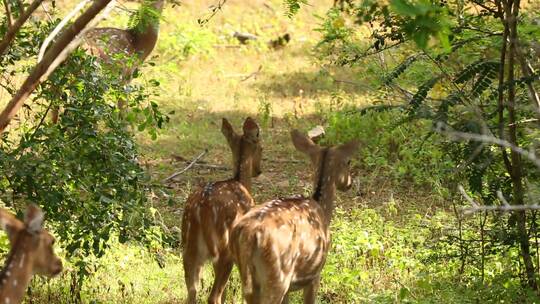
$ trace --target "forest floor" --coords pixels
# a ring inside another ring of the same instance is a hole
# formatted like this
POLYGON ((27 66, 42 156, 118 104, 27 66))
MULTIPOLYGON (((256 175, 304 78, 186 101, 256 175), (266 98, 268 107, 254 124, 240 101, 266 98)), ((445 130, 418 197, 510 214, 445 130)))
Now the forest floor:
MULTIPOLYGON (((320 39, 317 29, 322 21, 316 15, 323 16, 333 1, 311 1, 294 18, 287 18, 282 0, 231 0, 202 28, 196 21, 209 15, 210 0, 186 0, 178 7, 167 6, 163 17, 158 45, 150 60, 155 65, 147 65, 141 70, 142 76, 138 81, 158 80, 160 84, 155 100, 171 118, 155 141, 145 134, 136 135, 141 147, 141 161, 149 171, 155 183, 182 169, 202 152, 208 150, 201 160, 220 169, 194 166, 168 184, 168 194, 157 194, 153 205, 171 231, 178 231, 184 203, 193 186, 205 181, 221 180, 231 176, 231 162, 231 153, 220 130, 222 117, 226 117, 238 131, 247 115, 255 118, 260 125, 263 144, 263 174, 254 180, 253 194, 257 202, 281 196, 309 193, 310 173, 308 159, 296 152, 290 141, 289 132, 293 127, 305 130, 326 123, 324 113, 336 103, 343 101, 356 107, 370 106, 376 97, 370 92, 371 84, 361 71, 367 67, 338 69, 322 66, 318 61, 314 47, 320 39), (289 32, 293 40, 278 51, 268 47, 267 42, 289 32), (234 31, 256 34, 260 39, 241 46, 232 36, 234 31)), ((333 227, 334 246, 325 267, 319 298, 321 303, 422 302, 453 303, 476 302, 479 298, 473 294, 466 296, 468 285, 459 286, 459 278, 448 282, 453 262, 429 261, 434 264, 427 269, 429 255, 420 247, 429 248, 440 237, 436 232, 455 225, 451 208, 434 189, 402 180, 388 179, 385 171, 392 170, 392 166, 376 171, 365 171, 362 150, 353 162, 354 187, 348 193, 339 193, 333 227)), ((82 293, 83 301, 89 303, 183 303, 186 294, 179 248, 166 250, 161 254, 164 264, 160 267, 153 255, 136 245, 117 245, 102 259, 95 275, 88 281, 82 293)), ((35 293, 32 303, 69 302, 69 278, 66 274, 62 279, 38 283, 37 290, 46 287, 46 292, 35 293)), ((229 287, 229 301, 239 303, 240 291, 236 272, 229 287)), ((201 302, 209 291, 212 275, 209 266, 205 271, 201 289, 201 302)), ((125 26, 127 19, 120 9, 109 23, 125 26)), ((299 297, 294 297, 292 302, 299 303, 299 297)))

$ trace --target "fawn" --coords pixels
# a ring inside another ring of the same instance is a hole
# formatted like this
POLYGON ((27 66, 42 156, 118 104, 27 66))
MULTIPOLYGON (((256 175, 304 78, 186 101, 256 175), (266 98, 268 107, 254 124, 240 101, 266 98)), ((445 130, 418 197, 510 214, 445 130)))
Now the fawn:
POLYGON ((320 280, 320 274, 330 247, 330 234, 329 227, 333 212, 336 188, 345 191, 351 187, 351 178, 349 174, 349 160, 358 148, 358 141, 353 141, 336 147, 321 147, 313 142, 310 138, 295 130, 291 132, 292 140, 296 149, 308 155, 316 171, 314 177, 314 192, 310 198, 298 197, 273 200, 251 209, 234 224, 231 236, 231 251, 240 271, 244 298, 248 304, 257 303, 288 303, 288 291, 303 289, 304 303, 315 303, 320 280))
MULTIPOLYGON (((165 4, 165 0, 144 0, 142 3, 152 10, 151 13, 146 13, 144 20, 139 20, 136 25, 127 29, 123 29, 111 27, 95 28, 88 31, 84 36, 84 47, 89 54, 99 58, 100 63, 104 63, 113 71, 118 73, 123 84, 127 84, 131 81, 136 70, 147 58, 152 52, 157 43, 159 32, 160 18, 165 4)), ((52 110, 52 122, 56 124, 58 122, 60 111, 59 107, 55 106, 52 110)), ((120 109, 125 111, 126 101, 121 99, 118 103, 120 109)))
POLYGON ((54 237, 43 228, 44 214, 40 208, 35 205, 29 205, 27 208, 24 222, 19 221, 11 214, 5 210, 0 209, 0 228, 6 232, 11 246, 4 268, 0 271, 0 303, 5 304, 16 304, 21 303, 24 295, 33 275, 38 274, 52 277, 58 274, 62 271, 62 262, 55 254, 53 249, 54 241, 54 237))
POLYGON ((223 303, 225 296, 224 289, 232 269, 233 263, 229 249, 229 236, 232 224, 237 218, 245 213, 255 204, 250 192, 251 188, 251 178, 258 176, 261 172, 261 163, 262 151, 258 126, 254 120, 248 117, 243 124, 243 135, 237 134, 225 118, 222 122, 222 133, 226 138, 233 154, 234 172, 234 177, 227 180, 209 183, 193 192, 188 198, 185 207, 182 223, 182 241, 185 278, 188 290, 188 303, 196 303, 196 297, 200 273, 202 265, 209 260, 212 260, 215 276, 213 286, 208 301, 210 303, 223 303))

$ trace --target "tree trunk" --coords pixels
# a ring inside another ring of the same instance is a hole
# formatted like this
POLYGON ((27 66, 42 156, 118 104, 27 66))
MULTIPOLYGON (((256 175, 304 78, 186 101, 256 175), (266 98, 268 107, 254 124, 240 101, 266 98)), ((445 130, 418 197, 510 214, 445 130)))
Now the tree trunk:
MULTIPOLYGON (((520 147, 517 139, 516 108, 516 94, 514 80, 514 71, 516 55, 517 37, 517 19, 519 12, 520 0, 511 1, 503 1, 505 8, 505 19, 509 29, 508 75, 507 80, 509 85, 507 105, 508 115, 508 133, 509 141, 513 146, 520 147)), ((518 240, 525 269, 525 272, 528 286, 535 290, 537 289, 537 285, 535 273, 535 267, 531 256, 530 249, 529 235, 526 227, 527 219, 527 215, 524 210, 516 213, 518 240)), ((524 205, 523 169, 521 155, 512 149, 510 153, 510 159, 512 164, 510 174, 513 187, 513 204, 518 205, 524 205)))

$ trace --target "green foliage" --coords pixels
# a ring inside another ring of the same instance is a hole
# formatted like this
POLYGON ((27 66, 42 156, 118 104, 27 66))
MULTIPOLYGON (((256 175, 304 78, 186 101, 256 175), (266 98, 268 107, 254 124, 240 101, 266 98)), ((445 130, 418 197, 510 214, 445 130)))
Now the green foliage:
POLYGON ((439 76, 435 76, 419 86, 417 92, 414 94, 409 103, 410 108, 410 112, 416 112, 417 110, 422 104, 425 100, 429 91, 433 88, 440 78, 439 76))
POLYGON ((259 102, 258 112, 258 116, 260 120, 262 126, 267 127, 265 128, 271 127, 272 123, 272 104, 265 99, 266 98, 261 98, 259 102))
MULTIPOLYGON (((491 205, 500 203, 497 193, 502 193, 512 200, 516 191, 509 163, 515 164, 515 160, 509 160, 509 151, 491 144, 444 135, 453 131, 508 140, 515 127, 516 144, 525 149, 534 149, 538 140, 538 134, 530 124, 520 123, 538 117, 531 107, 526 84, 536 81, 521 74, 517 56, 511 62, 508 57, 515 55, 506 50, 505 69, 501 68, 502 27, 506 24, 501 21, 497 8, 485 3, 477 14, 471 11, 479 6, 473 1, 407 1, 395 0, 388 7, 375 1, 356 1, 351 15, 330 13, 323 23, 324 35, 319 46, 322 61, 344 65, 353 64, 357 65, 370 64, 374 54, 380 54, 380 71, 362 76, 379 78, 382 85, 379 94, 384 95, 396 88, 405 96, 400 108, 395 106, 397 101, 385 102, 393 109, 404 109, 404 112, 388 111, 384 106, 382 111, 361 110, 360 114, 343 114, 340 108, 336 113, 324 115, 328 118, 330 141, 340 141, 342 137, 355 136, 367 142, 363 161, 371 169, 383 167, 390 171, 412 173, 414 182, 436 180, 454 192, 457 184, 464 185, 472 197, 484 204, 491 205), (392 155, 383 153, 392 141, 399 143, 398 161, 390 162, 392 155), (417 148, 413 157, 406 159, 407 151, 411 149, 406 142, 401 142, 396 130, 417 148), (358 33, 366 30, 366 22, 371 33, 369 44, 357 39, 358 33), (336 22, 340 18, 347 20, 337 25, 350 24, 335 35, 336 22), (509 62, 515 63, 513 80, 508 82, 509 62), (515 101, 511 101, 510 88, 516 89, 515 101), (504 73, 504 81, 499 81, 500 71, 504 73), (440 47, 432 43, 433 38, 437 38, 440 47), (379 122, 387 120, 399 122, 391 124, 379 122), (442 159, 443 165, 437 164, 435 159, 442 159), (353 25, 346 21, 351 19, 357 22, 353 25), (387 66, 391 66, 390 72, 386 72, 387 66), (434 171, 438 174, 425 174, 434 171)), ((515 268, 518 259, 522 257, 517 240, 531 237, 516 229, 516 219, 494 216, 488 223, 492 232, 488 251, 478 251, 479 245, 445 248, 467 258, 462 259, 463 265, 476 264, 465 281, 476 285, 480 278, 486 281, 487 266, 470 257, 478 254, 500 262, 507 258, 507 249, 514 254, 506 273, 490 269, 493 280, 503 280, 505 287, 517 292, 523 271, 515 268)), ((524 177, 526 204, 535 188, 539 170, 526 161, 518 165, 524 177)), ((540 37, 531 26, 530 11, 523 10, 525 16, 519 25, 520 39, 524 39, 523 45, 534 44, 540 37)), ((417 292, 406 285, 397 298, 405 298, 417 292)), ((527 215, 527 226, 537 227, 536 215, 527 215)), ((467 233, 478 238, 478 227, 472 227, 467 233)), ((533 58, 535 52, 523 50, 523 57, 533 58)), ((537 60, 530 60, 532 70, 539 68, 537 60)), ((505 299, 509 294, 488 296, 494 299, 505 299)), ((530 241, 531 250, 537 254, 540 249, 530 241)), ((392 174, 401 181, 404 175, 392 174)))
POLYGON ((404 33, 414 41, 419 48, 426 49, 430 38, 436 36, 443 49, 450 49, 450 44, 449 40, 450 26, 451 22, 444 7, 437 5, 431 1, 425 0, 412 1, 406 0, 390 0, 390 6, 391 10, 404 19, 401 22, 400 26, 404 33))
POLYGON ((153 1, 149 0, 145 0, 139 8, 135 13, 131 15, 129 22, 129 26, 132 30, 141 32, 145 30, 150 27, 154 27, 157 29, 159 25, 159 20, 161 17, 161 13, 155 9, 152 5, 153 1))
POLYGON ((176 58, 180 57, 180 59, 185 60, 191 56, 198 54, 201 55, 211 55, 215 53, 214 45, 218 43, 218 37, 213 32, 206 28, 195 27, 187 25, 182 25, 178 27, 173 35, 160 38, 160 53, 171 58, 176 58))
POLYGON ((300 10, 301 6, 306 4, 309 2, 306 0, 285 0, 286 11, 286 15, 290 17, 292 17, 300 10))
MULTIPOLYGON (((155 137, 159 129, 168 119, 151 100, 151 91, 141 86, 124 86, 118 74, 97 63, 95 58, 88 56, 81 50, 76 50, 69 59, 38 87, 32 98, 32 103, 25 108, 23 118, 4 134, 0 146, 0 169, 3 173, 0 179, 0 195, 7 206, 21 212, 28 202, 34 202, 43 207, 47 215, 47 220, 78 273, 78 282, 92 272, 93 259, 105 254, 112 240, 117 238, 122 242, 137 240, 152 247, 161 242, 164 238, 160 229, 156 229, 154 215, 148 199, 150 188, 149 178, 139 164, 137 146, 117 106, 119 100, 127 103, 128 121, 139 130, 145 130, 155 137), (47 115, 54 107, 60 107, 63 111, 57 124, 50 123, 47 115)), ((55 23, 33 22, 21 31, 8 54, 0 63, 2 73, 27 70, 34 62, 25 60, 34 56, 41 38, 52 29, 55 23)), ((6 83, 9 92, 15 92, 15 83, 6 83)), ((151 80, 151 90, 160 84, 151 80)))
MULTIPOLYGON (((497 245, 486 240, 485 249, 489 253, 484 265, 484 283, 477 279, 481 274, 481 260, 474 258, 482 255, 478 247, 473 247, 471 242, 465 243, 469 252, 467 267, 462 269, 459 261, 455 257, 460 255, 460 243, 456 241, 459 231, 455 229, 456 220, 443 211, 432 214, 416 214, 409 205, 404 212, 405 206, 398 201, 381 202, 384 208, 371 208, 337 209, 332 226, 332 250, 329 255, 323 273, 321 285, 321 298, 324 303, 473 303, 478 299, 488 302, 531 302, 538 298, 527 290, 522 290, 518 279, 507 274, 519 266, 516 260, 518 253, 515 249, 504 255, 498 255, 495 249, 497 245), (395 221, 398 214, 402 222, 395 221)), ((479 238, 477 227, 472 223, 463 228, 462 233, 471 239, 479 238)), ((495 223, 489 223, 487 229, 494 228, 495 223)))
POLYGON ((401 63, 395 68, 392 71, 383 81, 384 86, 385 85, 389 85, 396 79, 402 75, 419 57, 418 55, 414 55, 408 57, 401 63))
POLYGON ((480 59, 463 68, 463 70, 456 75, 454 81, 457 84, 462 84, 470 80, 474 77, 479 74, 488 74, 492 75, 498 71, 500 63, 496 61, 488 61, 484 59, 480 59))
POLYGON ((340 11, 336 9, 332 9, 328 11, 325 19, 322 19, 323 22, 320 28, 316 30, 324 34, 323 38, 318 45, 321 46, 327 43, 335 41, 344 41, 349 38, 352 33, 351 29, 345 26, 345 20, 342 15, 340 11))
POLYGON ((327 122, 326 135, 326 142, 331 143, 344 142, 357 137, 362 143, 362 163, 369 171, 374 170, 381 171, 381 175, 386 173, 391 180, 406 180, 418 185, 426 184, 437 188, 443 181, 445 173, 453 167, 453 163, 442 152, 437 150, 437 141, 432 138, 424 138, 423 134, 430 129, 430 124, 418 121, 408 125, 402 124, 396 126, 396 122, 406 118, 407 114, 398 108, 388 109, 384 111, 360 111, 354 108, 346 108, 339 111, 327 109, 321 109, 327 122))

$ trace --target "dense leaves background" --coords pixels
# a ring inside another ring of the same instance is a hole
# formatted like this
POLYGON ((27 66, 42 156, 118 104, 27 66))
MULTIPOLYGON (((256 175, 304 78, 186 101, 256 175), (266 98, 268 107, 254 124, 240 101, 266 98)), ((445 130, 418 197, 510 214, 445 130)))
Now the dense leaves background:
MULTIPOLYGON (((101 65, 82 50, 78 50, 39 87, 30 102, 26 105, 19 121, 3 134, 0 155, 1 187, 2 203, 18 212, 22 212, 29 201, 42 206, 52 227, 67 255, 77 267, 80 278, 89 274, 94 258, 104 255, 112 239, 118 238, 121 242, 137 240, 149 245, 162 240, 161 231, 154 227, 153 209, 148 199, 151 189, 149 179, 138 161, 138 154, 131 130, 148 131, 155 139, 158 130, 168 118, 160 112, 152 97, 159 83, 155 81, 149 81, 144 85, 125 85, 116 73, 101 65), (54 125, 48 115, 52 107, 60 107, 62 112, 58 123, 54 125), (127 101, 128 108, 125 120, 116 106, 119 100, 127 101)), ((59 20, 48 22, 35 19, 26 25, 20 32, 8 52, 0 61, 1 74, 8 75, 1 83, 12 94, 17 88, 16 76, 25 72, 31 67, 41 42, 59 20)), ((6 19, 3 18, 2 32, 6 30, 6 19)))

